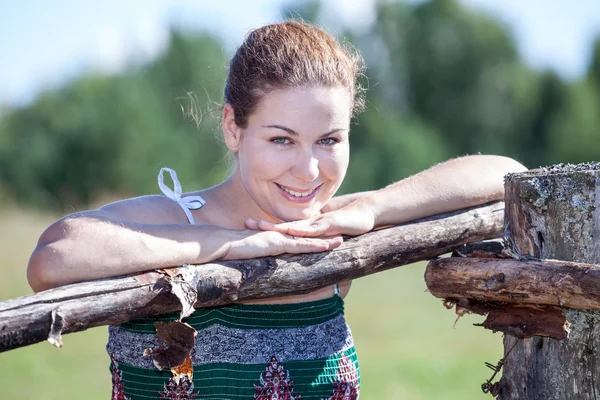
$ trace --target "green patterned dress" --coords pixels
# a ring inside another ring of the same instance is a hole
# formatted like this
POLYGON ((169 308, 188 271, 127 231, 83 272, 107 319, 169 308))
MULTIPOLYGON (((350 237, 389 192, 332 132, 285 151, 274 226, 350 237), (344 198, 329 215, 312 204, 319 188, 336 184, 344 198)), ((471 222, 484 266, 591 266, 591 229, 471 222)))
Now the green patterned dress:
POLYGON ((146 348, 156 347, 154 322, 159 321, 174 321, 179 317, 176 313, 154 318, 140 319, 109 328, 109 341, 107 349, 112 361, 113 399, 282 399, 358 399, 360 381, 358 364, 351 333, 344 319, 343 299, 336 295, 327 299, 306 303, 271 305, 237 305, 196 310, 194 314, 185 321, 198 331, 192 353, 193 375, 191 381, 186 377, 176 382, 170 370, 159 371, 149 357, 143 355, 146 348))

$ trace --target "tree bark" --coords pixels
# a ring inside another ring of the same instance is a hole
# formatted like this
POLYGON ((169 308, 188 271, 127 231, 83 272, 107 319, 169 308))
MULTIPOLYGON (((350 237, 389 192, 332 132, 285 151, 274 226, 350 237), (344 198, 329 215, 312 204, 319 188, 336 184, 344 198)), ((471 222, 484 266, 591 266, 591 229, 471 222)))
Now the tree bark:
MULTIPOLYGON (((555 259, 600 265, 600 164, 574 165, 566 165, 509 175, 506 179, 506 218, 515 253, 542 259, 555 259)), ((600 314, 596 311, 563 309, 572 329, 567 339, 561 340, 539 337, 519 339, 506 334, 504 341, 505 351, 504 372, 499 384, 499 398, 503 400, 514 399, 548 400, 597 399, 600 395, 600 351, 600 314)))
POLYGON ((497 202, 484 206, 440 215, 395 227, 376 231, 354 238, 347 239, 341 247, 331 252, 282 256, 248 260, 232 261, 182 267, 176 269, 74 284, 0 303, 0 352, 42 341, 47 339, 57 345, 61 345, 61 334, 72 333, 96 326, 120 323, 135 318, 154 315, 183 309, 183 316, 193 312, 193 307, 205 307, 227 304, 235 301, 305 293, 345 280, 352 279, 421 260, 430 259, 445 253, 462 244, 494 237, 503 232, 503 203, 497 202))

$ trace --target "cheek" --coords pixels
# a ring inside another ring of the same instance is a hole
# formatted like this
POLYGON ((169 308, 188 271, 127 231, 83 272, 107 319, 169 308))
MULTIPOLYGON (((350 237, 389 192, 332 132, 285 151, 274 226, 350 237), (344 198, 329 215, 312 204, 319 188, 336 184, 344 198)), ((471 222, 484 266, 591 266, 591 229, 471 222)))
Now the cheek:
POLYGON ((255 157, 254 156, 249 166, 249 172, 251 176, 262 180, 267 179, 272 179, 278 177, 281 173, 287 169, 288 162, 285 158, 278 155, 268 154, 264 153, 255 157))
POLYGON ((346 173, 349 163, 349 150, 348 146, 340 146, 329 154, 323 161, 324 168, 325 172, 329 174, 332 179, 340 180, 341 181, 344 177, 346 173))
POLYGON ((244 147, 244 154, 240 157, 242 172, 246 182, 262 182, 265 180, 275 179, 285 171, 289 166, 289 158, 282 154, 271 150, 268 146, 261 145, 260 143, 248 143, 248 146, 244 147))

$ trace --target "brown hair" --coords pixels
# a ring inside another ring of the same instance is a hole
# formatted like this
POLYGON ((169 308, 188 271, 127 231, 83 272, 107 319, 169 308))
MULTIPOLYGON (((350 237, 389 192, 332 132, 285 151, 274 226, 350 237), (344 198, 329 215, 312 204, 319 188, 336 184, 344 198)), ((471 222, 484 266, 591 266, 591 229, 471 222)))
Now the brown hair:
POLYGON ((354 48, 341 44, 329 34, 318 28, 303 22, 288 21, 265 26, 250 32, 243 43, 237 50, 230 63, 223 99, 233 107, 236 125, 246 128, 248 118, 254 110, 264 95, 275 89, 299 87, 305 85, 323 85, 327 87, 343 87, 348 89, 352 99, 352 114, 360 112, 364 106, 364 90, 358 81, 364 70, 364 62, 362 56, 354 48))

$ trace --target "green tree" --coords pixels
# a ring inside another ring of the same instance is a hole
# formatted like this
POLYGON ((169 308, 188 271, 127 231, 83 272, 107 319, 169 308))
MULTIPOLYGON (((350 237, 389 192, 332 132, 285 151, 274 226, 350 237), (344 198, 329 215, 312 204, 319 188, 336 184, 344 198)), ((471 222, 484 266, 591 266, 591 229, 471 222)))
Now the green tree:
POLYGON ((600 160, 600 134, 598 128, 600 124, 600 100, 597 90, 591 85, 582 82, 568 87, 568 92, 564 106, 551 118, 551 125, 549 129, 548 148, 548 159, 550 164, 565 162, 576 163, 600 160))
POLYGON ((149 65, 114 76, 85 76, 58 90, 47 92, 29 106, 7 112, 0 125, 0 178, 4 190, 18 201, 44 207, 68 209, 82 207, 108 191, 127 195, 157 192, 155 175, 161 166, 170 166, 178 170, 185 187, 209 186, 224 177, 226 170, 223 150, 214 139, 217 123, 213 115, 220 107, 214 102, 222 99, 225 59, 220 42, 205 35, 185 35, 173 30, 167 52, 149 65), (195 122, 189 115, 197 116, 195 122))

